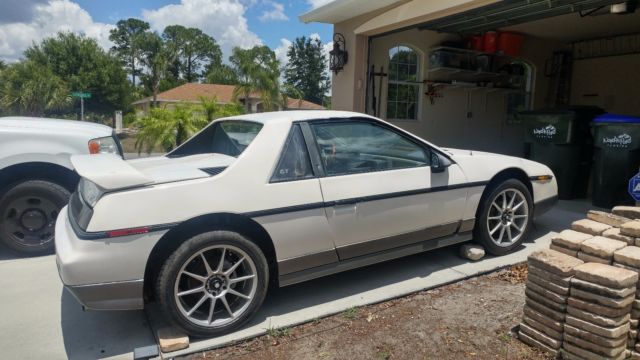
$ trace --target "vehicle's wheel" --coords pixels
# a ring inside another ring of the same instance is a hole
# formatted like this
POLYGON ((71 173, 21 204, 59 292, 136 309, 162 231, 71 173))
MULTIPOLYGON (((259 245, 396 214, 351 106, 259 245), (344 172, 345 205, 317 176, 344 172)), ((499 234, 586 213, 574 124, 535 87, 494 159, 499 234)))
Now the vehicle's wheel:
POLYGON ((159 273, 156 285, 156 296, 163 311, 175 325, 181 328, 188 334, 204 337, 221 335, 236 329, 250 319, 261 305, 266 295, 269 279, 269 273, 267 261, 259 247, 240 234, 229 231, 214 231, 198 235, 186 241, 165 261, 159 273))
POLYGON ((36 254, 51 253, 54 248, 55 222, 60 210, 68 203, 70 194, 64 187, 48 181, 38 180, 31 180, 16 184, 8 189, 0 198, 0 240, 10 248, 18 252, 28 254, 36 254))
POLYGON ((480 205, 474 231, 474 238, 484 246, 488 252, 494 255, 502 255, 507 254, 518 247, 524 240, 529 230, 531 223, 531 216, 533 209, 531 193, 523 183, 514 179, 509 179, 494 187, 484 199, 480 205))

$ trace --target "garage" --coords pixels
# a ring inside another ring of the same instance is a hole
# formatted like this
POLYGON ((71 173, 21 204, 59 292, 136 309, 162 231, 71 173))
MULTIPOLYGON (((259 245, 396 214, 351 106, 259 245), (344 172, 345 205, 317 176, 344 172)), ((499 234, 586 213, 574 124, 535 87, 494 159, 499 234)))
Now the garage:
POLYGON ((548 164, 556 174, 562 199, 591 198, 596 206, 608 207, 633 200, 627 195, 627 182, 637 171, 640 164, 640 134, 637 122, 640 115, 640 70, 640 12, 635 1, 576 0, 572 1, 447 1, 371 1, 364 7, 353 6, 353 1, 345 0, 331 3, 302 16, 301 20, 334 23, 335 49, 348 53, 347 61, 335 63, 332 92, 334 109, 361 111, 387 120, 441 146, 493 152, 529 158, 548 164))

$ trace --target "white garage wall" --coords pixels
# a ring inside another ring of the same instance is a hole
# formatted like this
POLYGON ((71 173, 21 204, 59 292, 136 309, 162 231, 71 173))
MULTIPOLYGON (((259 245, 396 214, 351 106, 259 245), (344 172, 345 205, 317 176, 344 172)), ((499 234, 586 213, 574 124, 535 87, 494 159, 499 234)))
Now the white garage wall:
POLYGON ((598 106, 612 113, 640 116, 640 54, 632 54, 634 55, 616 56, 579 60, 574 61, 573 66, 571 95, 572 103, 582 105, 591 105, 598 106))

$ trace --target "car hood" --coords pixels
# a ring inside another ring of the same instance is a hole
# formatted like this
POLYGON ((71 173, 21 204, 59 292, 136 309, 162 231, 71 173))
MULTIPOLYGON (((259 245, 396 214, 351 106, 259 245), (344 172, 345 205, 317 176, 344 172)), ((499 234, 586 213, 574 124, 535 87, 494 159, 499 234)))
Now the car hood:
POLYGON ((83 122, 71 120, 55 119, 28 117, 0 117, 0 129, 3 128, 11 130, 18 130, 23 132, 48 133, 69 133, 82 134, 89 139, 111 136, 114 130, 107 126, 99 124, 87 122, 83 122))
POLYGON ((102 155, 78 155, 70 158, 79 175, 95 183, 106 191, 147 185, 204 178, 218 174, 235 161, 234 157, 221 154, 201 154, 190 156, 173 158, 162 156, 126 161, 116 156, 106 154, 102 155))

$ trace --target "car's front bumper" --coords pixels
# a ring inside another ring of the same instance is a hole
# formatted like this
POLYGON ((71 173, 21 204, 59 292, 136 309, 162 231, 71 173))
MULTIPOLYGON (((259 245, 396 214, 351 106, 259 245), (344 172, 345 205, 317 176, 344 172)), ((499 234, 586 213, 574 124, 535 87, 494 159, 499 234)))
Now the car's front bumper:
POLYGON ((143 308, 143 282, 146 263, 154 246, 166 231, 113 238, 84 240, 77 237, 71 225, 66 206, 60 213, 57 220, 55 237, 56 251, 56 260, 60 277, 64 285, 78 300, 82 305, 89 309, 102 310, 130 310, 143 308))

